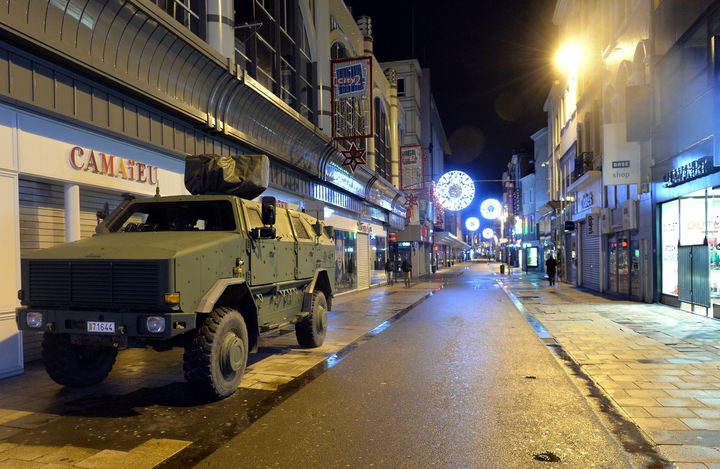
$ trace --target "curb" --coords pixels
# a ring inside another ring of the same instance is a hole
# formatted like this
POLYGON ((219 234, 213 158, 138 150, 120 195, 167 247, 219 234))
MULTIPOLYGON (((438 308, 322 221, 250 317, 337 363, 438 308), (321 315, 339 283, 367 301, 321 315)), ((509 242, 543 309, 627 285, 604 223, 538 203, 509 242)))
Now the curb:
POLYGON ((498 284, 508 297, 518 311, 527 321, 532 329, 546 346, 551 347, 553 353, 571 370, 575 377, 584 383, 586 389, 581 389, 576 385, 582 395, 596 400, 601 414, 596 414, 603 425, 628 455, 643 459, 642 463, 643 467, 676 467, 658 448, 657 444, 640 428, 617 402, 605 392, 601 385, 583 370, 582 366, 562 345, 522 303, 502 280, 495 279, 498 284))

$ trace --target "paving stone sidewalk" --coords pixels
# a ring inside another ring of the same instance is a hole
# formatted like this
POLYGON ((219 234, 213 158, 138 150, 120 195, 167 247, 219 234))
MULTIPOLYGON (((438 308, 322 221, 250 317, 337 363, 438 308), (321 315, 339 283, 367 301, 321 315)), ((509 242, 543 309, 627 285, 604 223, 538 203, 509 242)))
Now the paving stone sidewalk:
POLYGON ((580 367, 657 446, 664 454, 680 468, 720 468, 720 321, 662 305, 615 300, 579 290, 567 284, 549 287, 541 274, 516 272, 508 276, 496 274, 499 282, 506 286, 525 307, 545 328, 580 367))
MULTIPOLYGON (((76 407, 87 400, 94 402, 130 394, 142 389, 163 387, 184 381, 182 369, 182 349, 159 353, 152 350, 130 349, 120 352, 116 365, 108 378, 100 385, 79 389, 63 388, 49 379, 40 363, 31 364, 22 375, 0 380, 0 468, 87 468, 123 468, 142 469, 154 467, 190 445, 193 441, 153 437, 138 429, 138 439, 118 450, 116 441, 104 448, 78 444, 73 437, 73 428, 66 428, 61 420, 68 405, 76 407), (47 435, 54 442, 60 440, 67 444, 43 444, 42 438, 27 444, 22 432, 31 431, 43 435, 45 428, 62 428, 68 436, 47 435)), ((334 299, 325 343, 318 349, 301 349, 298 345, 292 328, 261 338, 258 353, 250 356, 248 368, 240 388, 272 392, 321 363, 333 357, 383 323, 396 317, 443 286, 445 278, 460 275, 465 267, 461 265, 437 273, 434 278, 414 280, 409 288, 397 284, 339 295, 334 299)))

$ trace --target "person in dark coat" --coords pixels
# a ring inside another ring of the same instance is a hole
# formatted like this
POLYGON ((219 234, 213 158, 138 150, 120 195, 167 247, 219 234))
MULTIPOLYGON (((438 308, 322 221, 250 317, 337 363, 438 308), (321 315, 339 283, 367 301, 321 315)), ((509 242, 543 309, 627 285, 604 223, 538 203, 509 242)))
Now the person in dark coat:
POLYGON ((401 269, 404 274, 404 283, 406 287, 410 287, 410 279, 412 267, 408 259, 407 258, 403 258, 401 265, 401 269))
POLYGON ((393 285, 394 284, 394 280, 393 276, 395 268, 394 267, 394 262, 388 257, 386 260, 385 264, 385 268, 387 280, 387 284, 389 285, 393 285))
POLYGON ((546 271, 548 276, 549 284, 551 286, 555 285, 555 280, 557 268, 557 262, 551 253, 545 263, 546 267, 546 271))

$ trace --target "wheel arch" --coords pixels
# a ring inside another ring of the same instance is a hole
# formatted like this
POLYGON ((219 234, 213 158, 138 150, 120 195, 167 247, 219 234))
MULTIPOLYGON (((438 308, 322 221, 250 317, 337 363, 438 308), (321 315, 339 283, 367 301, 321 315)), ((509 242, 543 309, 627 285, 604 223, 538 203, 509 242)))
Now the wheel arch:
POLYGON ((242 316, 245 322, 248 333, 249 345, 249 349, 252 350, 256 347, 259 335, 258 314, 258 309, 248 285, 244 279, 229 278, 227 279, 218 279, 203 297, 196 308, 196 312, 202 315, 198 320, 200 324, 204 321, 205 315, 210 313, 214 309, 221 306, 229 307, 237 310, 242 316))
POLYGON ((317 269, 314 274, 312 281, 305 287, 303 302, 303 311, 309 311, 312 304, 312 296, 315 291, 320 291, 324 293, 328 306, 328 310, 330 310, 332 306, 333 289, 329 274, 326 269, 317 269))

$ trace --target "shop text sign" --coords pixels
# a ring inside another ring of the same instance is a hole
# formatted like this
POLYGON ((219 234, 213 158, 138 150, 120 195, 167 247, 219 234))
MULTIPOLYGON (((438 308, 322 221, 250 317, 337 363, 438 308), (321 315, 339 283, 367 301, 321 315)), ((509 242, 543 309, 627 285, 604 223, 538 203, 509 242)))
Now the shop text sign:
POLYGON ((78 146, 74 146, 70 149, 69 156, 69 162, 73 169, 80 171, 85 171, 110 177, 154 185, 158 183, 157 172, 158 168, 150 164, 90 149, 84 149, 78 146))
POLYGON ((690 163, 665 173, 663 179, 665 183, 665 187, 674 187, 689 181, 717 172, 720 168, 716 168, 713 163, 713 156, 705 156, 690 163))
POLYGON ((626 130, 624 122, 623 124, 605 124, 603 127, 603 146, 604 150, 602 171, 603 183, 606 186, 613 185, 640 184, 641 180, 641 160, 640 145, 636 142, 628 142, 626 138, 626 130))

